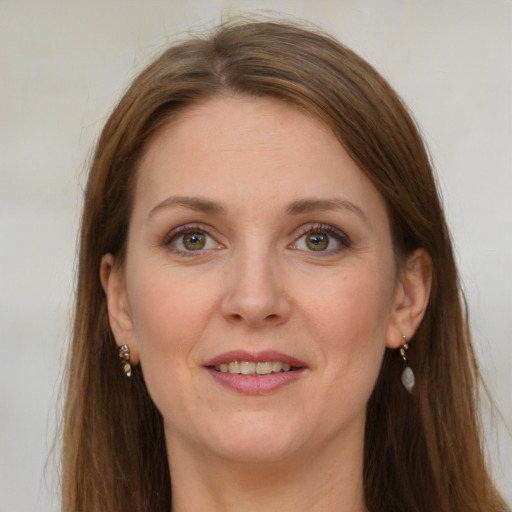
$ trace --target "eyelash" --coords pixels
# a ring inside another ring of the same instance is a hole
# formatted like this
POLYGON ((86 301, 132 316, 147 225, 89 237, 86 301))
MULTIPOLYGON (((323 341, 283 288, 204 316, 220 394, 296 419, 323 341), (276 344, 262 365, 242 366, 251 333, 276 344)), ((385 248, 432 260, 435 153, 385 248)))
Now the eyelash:
MULTIPOLYGON (((315 254, 319 257, 336 254, 351 246, 351 240, 346 234, 330 225, 318 223, 302 226, 294 240, 288 247, 294 249, 302 250, 296 247, 298 242, 307 235, 316 233, 321 234, 326 234, 330 238, 334 238, 339 245, 337 248, 316 251, 312 250, 303 250, 305 252, 315 254)), ((196 224, 189 224, 177 228, 168 233, 163 240, 162 245, 172 252, 177 254, 191 257, 198 256, 207 249, 189 250, 182 250, 172 246, 171 244, 184 235, 188 233, 192 234, 197 233, 203 234, 216 243, 218 248, 221 244, 215 240, 204 226, 196 224)))
POLYGON ((294 242, 289 247, 296 248, 298 241, 310 234, 325 234, 329 236, 329 238, 334 238, 339 245, 337 248, 318 251, 309 250, 304 252, 312 253, 319 257, 326 256, 340 253, 351 246, 351 240, 345 233, 327 224, 317 223, 319 224, 307 225, 300 228, 299 233, 294 242))
POLYGON ((197 233, 206 235, 210 239, 214 241, 217 246, 222 245, 212 237, 204 226, 195 224, 189 224, 187 225, 181 226, 173 230, 166 235, 163 240, 162 245, 172 252, 180 255, 192 257, 200 256, 204 249, 192 250, 182 250, 171 246, 172 243, 179 239, 179 237, 191 233, 189 234, 197 233))

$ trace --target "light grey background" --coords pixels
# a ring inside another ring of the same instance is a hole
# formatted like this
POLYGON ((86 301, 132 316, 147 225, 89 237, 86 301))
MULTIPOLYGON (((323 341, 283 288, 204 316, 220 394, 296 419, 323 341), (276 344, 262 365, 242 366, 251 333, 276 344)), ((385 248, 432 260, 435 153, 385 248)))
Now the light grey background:
POLYGON ((94 141, 110 110, 134 74, 172 40, 190 28, 198 30, 239 11, 269 8, 318 23, 367 58, 392 82, 413 110, 429 144, 439 177, 469 300, 479 361, 503 418, 496 417, 488 433, 489 455, 498 486, 512 503, 512 244, 511 95, 512 55, 512 2, 508 0, 265 0, 255 1, 203 0, 137 1, 91 0, 87 2, 31 0, 0 0, 0 512, 57 511, 58 507, 58 451, 49 457, 59 415, 59 389, 69 331, 76 237, 86 164, 94 141))

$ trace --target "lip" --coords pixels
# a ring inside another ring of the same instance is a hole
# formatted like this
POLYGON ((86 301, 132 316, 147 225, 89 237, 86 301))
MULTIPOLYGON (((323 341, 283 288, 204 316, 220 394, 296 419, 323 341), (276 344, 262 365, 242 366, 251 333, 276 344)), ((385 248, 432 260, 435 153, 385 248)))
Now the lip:
POLYGON ((296 381, 305 375, 308 370, 307 364, 289 355, 276 351, 251 352, 240 350, 223 353, 207 361, 204 365, 205 368, 215 381, 227 388, 238 393, 249 395, 263 395, 271 393, 280 389, 296 381), (214 367, 224 363, 229 363, 235 361, 263 362, 268 361, 279 361, 286 363, 295 368, 293 371, 283 372, 257 376, 251 375, 234 374, 216 371, 214 367))

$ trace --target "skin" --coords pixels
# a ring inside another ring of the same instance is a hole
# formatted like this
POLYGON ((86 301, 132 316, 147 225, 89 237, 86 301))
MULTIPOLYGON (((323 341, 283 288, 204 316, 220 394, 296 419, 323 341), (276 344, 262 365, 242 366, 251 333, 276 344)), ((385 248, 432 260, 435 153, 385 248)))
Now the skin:
POLYGON ((330 131, 314 116, 277 100, 240 97, 219 97, 190 108, 167 125, 150 144, 139 169, 125 261, 122 265, 109 254, 102 259, 101 280, 107 296, 110 320, 117 344, 130 344, 132 364, 141 364, 149 392, 163 416, 172 479, 174 511, 289 510, 364 511, 362 468, 366 405, 376 381, 385 348, 396 348, 413 335, 426 308, 430 284, 430 261, 421 249, 410 255, 403 269, 397 269, 384 200, 330 131), (230 350, 277 350, 303 361, 307 367, 295 381, 268 394, 249 395, 221 386, 204 366, 208 360, 230 350), (177 229, 184 226, 206 238, 204 248, 191 251, 177 229), (337 206, 308 203, 309 208, 298 208, 297 200, 338 201, 337 206), (194 197, 221 205, 222 211, 205 208, 205 204, 181 199, 194 197), (306 243, 320 234, 320 250, 306 243))

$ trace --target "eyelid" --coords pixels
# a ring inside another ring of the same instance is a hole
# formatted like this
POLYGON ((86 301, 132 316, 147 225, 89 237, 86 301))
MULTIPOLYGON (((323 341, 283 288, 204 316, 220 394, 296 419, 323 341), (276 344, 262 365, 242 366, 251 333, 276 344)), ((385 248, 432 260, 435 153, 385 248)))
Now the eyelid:
POLYGON ((324 233, 334 238, 342 246, 335 249, 328 249, 324 251, 304 251, 320 257, 338 253, 351 246, 352 243, 348 235, 341 230, 329 224, 319 223, 309 223, 311 224, 306 224, 299 227, 295 235, 294 240, 289 247, 295 249, 299 249, 295 246, 299 240, 306 235, 317 232, 324 233))
MULTIPOLYGON (((351 240, 343 231, 329 224, 321 223, 307 223, 299 227, 295 232, 293 242, 287 247, 294 249, 301 250, 296 247, 298 241, 307 234, 318 232, 327 234, 330 237, 335 239, 339 247, 322 251, 304 251, 319 257, 336 254, 351 246, 351 240)), ((182 250, 170 245, 173 240, 186 233, 197 231, 202 233, 213 240, 216 245, 215 250, 224 246, 215 236, 211 234, 211 227, 200 223, 189 223, 174 228, 165 235, 162 241, 162 245, 170 251, 177 254, 189 256, 199 256, 212 249, 200 249, 196 251, 190 250, 182 250)))
POLYGON ((162 245, 170 251, 177 254, 189 256, 198 256, 211 249, 202 249, 195 251, 192 250, 188 251, 179 249, 175 247, 170 247, 173 240, 184 234, 195 231, 203 233, 214 241, 218 248, 223 245, 210 233, 210 229, 205 225, 198 223, 191 223, 176 227, 167 233, 162 240, 162 245))

